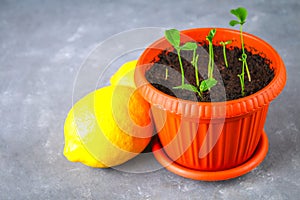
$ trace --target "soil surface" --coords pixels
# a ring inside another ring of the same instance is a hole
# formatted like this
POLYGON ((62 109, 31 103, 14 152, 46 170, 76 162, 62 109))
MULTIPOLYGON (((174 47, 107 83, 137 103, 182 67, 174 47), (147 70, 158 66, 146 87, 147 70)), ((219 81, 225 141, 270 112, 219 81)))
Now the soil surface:
MULTIPOLYGON (((208 102, 212 101, 215 102, 225 101, 237 99, 242 97, 240 80, 238 76, 242 70, 242 63, 239 59, 242 54, 242 50, 236 47, 230 49, 226 48, 226 52, 228 64, 228 69, 225 65, 222 46, 214 46, 214 55, 215 61, 214 74, 214 78, 218 81, 217 85, 202 94, 202 98, 196 93, 183 89, 174 89, 174 87, 181 85, 181 75, 177 52, 170 50, 164 50, 159 54, 157 59, 153 60, 153 65, 146 73, 146 79, 157 89, 169 95, 186 100, 208 102)), ((251 78, 251 82, 249 82, 246 70, 245 73, 245 96, 247 96, 257 92, 269 84, 274 77, 274 72, 271 66, 272 63, 261 53, 253 53, 246 50, 247 60, 251 78)), ((202 80, 207 79, 207 67, 209 58, 208 49, 208 44, 205 42, 199 42, 198 45, 197 54, 199 54, 198 67, 199 73, 198 73, 200 84, 202 80)), ((195 69, 191 63, 193 51, 186 51, 182 50, 181 52, 182 62, 185 74, 185 83, 196 86, 195 69)))

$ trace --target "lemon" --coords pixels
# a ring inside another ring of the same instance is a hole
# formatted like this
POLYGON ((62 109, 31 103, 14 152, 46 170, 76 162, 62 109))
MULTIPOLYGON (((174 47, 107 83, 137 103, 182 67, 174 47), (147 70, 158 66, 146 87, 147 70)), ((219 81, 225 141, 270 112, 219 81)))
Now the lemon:
POLYGON ((140 153, 149 144, 152 134, 153 128, 149 114, 150 106, 140 95, 134 88, 125 86, 107 86, 89 94, 77 102, 70 111, 66 119, 64 128, 65 140, 64 154, 67 159, 74 162, 81 162, 86 165, 93 167, 110 167, 122 164, 140 153))
POLYGON ((79 162, 92 167, 112 167, 123 163, 139 154, 148 144, 152 135, 153 128, 149 114, 150 105, 136 92, 133 78, 134 76, 134 71, 137 61, 135 60, 124 64, 111 78, 110 83, 114 86, 109 86, 95 91, 89 94, 77 102, 70 111, 66 119, 64 128, 65 142, 64 154, 68 160, 75 162, 79 162))
POLYGON ((96 167, 106 167, 105 165, 98 161, 95 157, 91 155, 85 147, 79 134, 83 135, 82 131, 87 130, 86 135, 83 137, 86 141, 91 135, 98 134, 99 130, 96 121, 94 113, 94 107, 93 103, 94 93, 90 93, 75 104, 69 112, 67 117, 65 121, 64 130, 65 143, 64 150, 64 154, 66 158, 70 161, 75 162, 81 162, 87 166, 96 167))
POLYGON ((137 62, 137 60, 134 60, 127 62, 121 66, 117 72, 110 78, 110 81, 111 85, 123 85, 135 88, 134 77, 134 70, 136 66, 137 62))

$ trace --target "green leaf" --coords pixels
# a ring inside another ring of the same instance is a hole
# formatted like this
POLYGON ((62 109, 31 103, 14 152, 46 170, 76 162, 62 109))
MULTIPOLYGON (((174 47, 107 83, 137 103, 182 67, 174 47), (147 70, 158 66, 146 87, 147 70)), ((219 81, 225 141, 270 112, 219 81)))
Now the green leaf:
POLYGON ((234 26, 238 24, 242 24, 240 22, 235 20, 231 20, 229 24, 231 25, 229 26, 234 26))
POLYGON ((210 79, 203 80, 200 85, 200 91, 201 93, 210 89, 217 84, 217 80, 216 80, 213 78, 208 78, 210 79))
POLYGON ((173 87, 173 89, 183 89, 188 90, 193 92, 197 92, 198 93, 199 92, 197 88, 197 87, 194 86, 190 84, 184 84, 184 85, 173 87))
POLYGON ((246 21, 246 20, 248 13, 246 8, 240 7, 236 9, 232 9, 231 12, 231 14, 235 15, 240 21, 240 23, 241 25, 245 23, 246 21))
POLYGON ((216 33, 216 29, 211 29, 207 37, 206 36, 207 40, 210 40, 208 41, 212 42, 213 38, 214 37, 216 33))
POLYGON ((197 48, 197 44, 193 42, 188 42, 184 44, 181 48, 183 50, 193 50, 197 48))
POLYGON ((168 29, 170 30, 166 30, 165 33, 165 37, 175 48, 179 48, 180 44, 180 32, 176 29, 168 29))

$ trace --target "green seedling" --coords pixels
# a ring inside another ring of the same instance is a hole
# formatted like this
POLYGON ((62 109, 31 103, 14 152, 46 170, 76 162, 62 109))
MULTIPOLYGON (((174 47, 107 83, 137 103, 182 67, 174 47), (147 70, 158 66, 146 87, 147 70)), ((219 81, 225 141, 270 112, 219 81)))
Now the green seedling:
POLYGON ((169 79, 168 78, 168 68, 166 68, 165 73, 165 80, 169 79))
POLYGON ((196 54, 197 48, 198 47, 196 43, 192 43, 195 45, 191 47, 194 49, 192 49, 193 51, 193 57, 191 63, 194 67, 195 71, 196 85, 199 86, 199 82, 198 71, 198 60, 199 56, 200 55, 196 54))
POLYGON ((201 83, 201 84, 199 88, 201 93, 205 92, 205 91, 209 90, 217 84, 217 80, 213 79, 215 78, 211 78, 209 79, 203 80, 201 83))
POLYGON ((199 98, 203 98, 202 93, 208 90, 209 90, 217 84, 217 82, 214 78, 210 78, 210 79, 203 80, 200 85, 201 86, 197 87, 193 85, 189 84, 185 84, 182 86, 174 87, 174 89, 185 89, 196 93, 201 97, 199 98))
POLYGON ((208 71, 208 79, 213 78, 214 64, 214 58, 213 43, 213 39, 216 33, 216 29, 211 29, 209 33, 207 37, 206 35, 206 39, 209 43, 209 54, 208 71))
POLYGON ((245 94, 244 90, 245 88, 245 84, 244 80, 245 72, 245 67, 246 69, 246 70, 249 82, 251 81, 251 78, 250 73, 248 67, 247 60, 247 56, 245 52, 243 36, 243 25, 245 24, 248 13, 246 9, 242 7, 239 7, 239 8, 231 10, 231 14, 235 15, 239 21, 235 20, 231 20, 229 24, 232 26, 238 25, 239 23, 240 27, 240 37, 242 49, 242 57, 238 59, 241 61, 242 61, 242 72, 238 76, 240 80, 242 90, 241 92, 243 97, 245 94))
POLYGON ((181 84, 182 88, 184 84, 184 71, 182 63, 181 56, 180 54, 181 50, 194 50, 196 45, 196 49, 197 47, 197 45, 196 44, 192 42, 188 42, 181 46, 180 45, 180 32, 177 30, 175 29, 165 30, 165 37, 170 44, 176 49, 178 56, 179 63, 180 65, 182 79, 181 84))
POLYGON ((228 68, 228 65, 226 53, 226 45, 233 43, 231 42, 233 41, 229 40, 225 42, 221 41, 220 44, 221 45, 223 46, 223 50, 224 60, 226 68, 228 68))

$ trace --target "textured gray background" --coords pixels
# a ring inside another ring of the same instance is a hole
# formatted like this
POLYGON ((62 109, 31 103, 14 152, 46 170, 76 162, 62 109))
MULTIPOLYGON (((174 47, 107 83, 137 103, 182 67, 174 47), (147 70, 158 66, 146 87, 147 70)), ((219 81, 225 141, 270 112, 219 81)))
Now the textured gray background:
POLYGON ((300 0, 260 0, 243 2, 237 1, 197 0, 172 2, 176 1, 58 1, 0 1, 0 6, 0 166, 0 199, 299 199, 300 176, 299 121, 300 114, 299 97, 300 72, 299 68, 300 26, 300 0), (247 7, 250 15, 244 30, 262 38, 271 44, 280 53, 287 67, 288 81, 284 91, 271 105, 265 127, 270 143, 269 153, 263 163, 249 174, 233 180, 220 182, 202 182, 185 179, 163 169, 152 172, 139 174, 122 172, 114 169, 92 169, 78 163, 71 163, 66 160, 62 153, 64 143, 63 130, 64 119, 72 105, 72 91, 75 78, 81 64, 98 43, 113 35, 129 29, 145 27, 174 27, 178 29, 213 26, 225 28, 232 17, 228 10, 241 5, 247 7))

